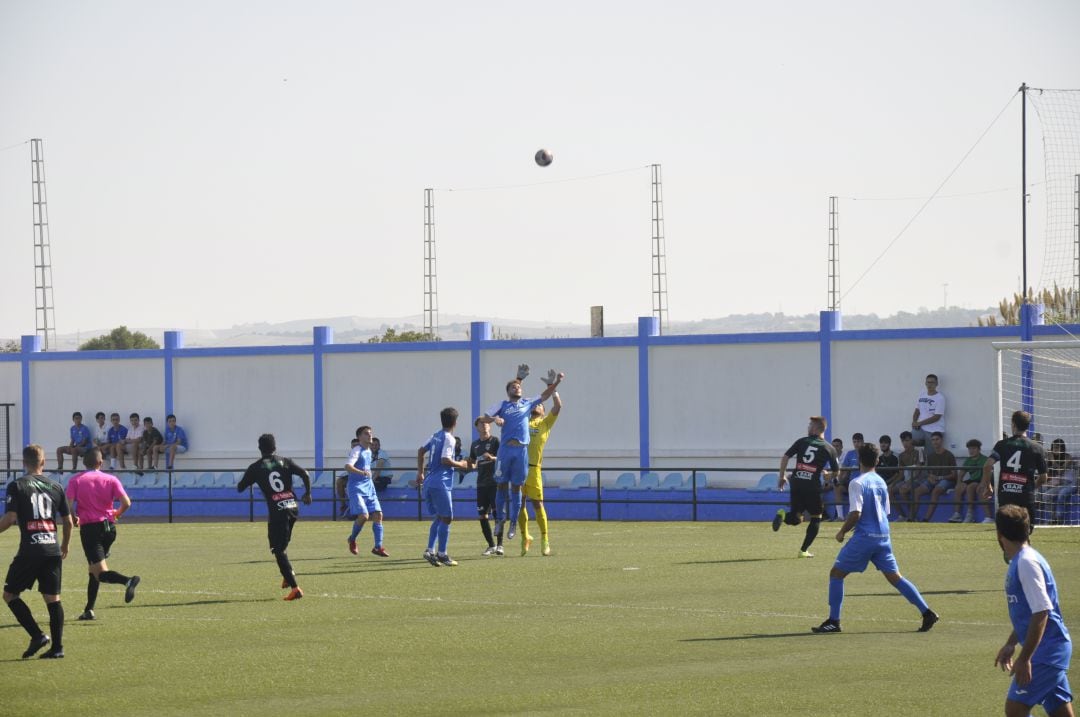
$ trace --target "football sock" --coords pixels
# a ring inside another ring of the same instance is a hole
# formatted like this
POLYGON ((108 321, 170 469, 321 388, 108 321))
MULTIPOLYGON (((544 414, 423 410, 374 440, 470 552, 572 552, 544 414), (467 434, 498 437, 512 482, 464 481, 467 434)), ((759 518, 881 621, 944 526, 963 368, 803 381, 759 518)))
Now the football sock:
POLYGON ((47 603, 49 615, 50 631, 52 641, 51 650, 58 651, 62 649, 62 641, 64 622, 64 612, 61 601, 47 603))
POLYGON ((435 549, 439 526, 442 522, 436 517, 433 521, 429 529, 429 535, 427 547, 428 551, 434 551, 435 549))
POLYGON ((33 617, 30 609, 21 598, 17 597, 8 603, 9 608, 19 623, 29 635, 33 638, 43 633, 33 617))
POLYGON ((838 520, 844 518, 844 509, 840 503, 837 503, 835 507, 835 514, 838 520))
POLYGON ((829 612, 829 619, 839 622, 844 595, 844 580, 841 578, 834 578, 830 577, 829 582, 828 594, 829 612))
POLYGON ((437 533, 438 541, 438 554, 445 555, 447 547, 450 528, 450 524, 444 522, 440 520, 438 523, 437 533))
POLYGON ((479 520, 483 535, 489 547, 493 547, 495 544, 489 519, 484 518, 479 520))
POLYGON ((919 609, 920 613, 924 613, 929 609, 927 604, 914 584, 905 578, 901 578, 895 585, 896 589, 913 605, 919 609))
POLYGON ((510 491, 510 511, 509 513, 510 519, 517 517, 522 508, 522 496, 520 490, 514 489, 510 491))
POLYGON ((373 523, 372 531, 374 539, 374 543, 375 547, 380 547, 383 543, 384 528, 382 522, 373 523))
POLYGON ((507 520, 506 511, 506 502, 507 494, 503 483, 503 485, 498 486, 496 494, 496 520, 500 525, 507 520))
POLYGON ((548 537, 548 522, 546 512, 544 505, 541 503, 536 506, 536 519, 542 539, 548 537))
POLYGON ((275 553, 275 558, 282 576, 287 583, 292 588, 297 588, 298 586, 291 563, 285 551, 279 553, 275 553))
POLYGON ((499 521, 496 523, 495 536, 497 545, 500 546, 503 544, 504 527, 505 529, 504 521, 499 521))
POLYGON ((523 504, 517 515, 517 519, 519 534, 523 536, 528 535, 528 524, 529 520, 527 510, 523 504))
POLYGON ((354 521, 353 525, 352 530, 349 537, 349 541, 355 541, 362 529, 363 525, 355 521, 354 521))
POLYGON ((89 576, 87 588, 87 600, 85 610, 89 611, 94 609, 100 586, 100 581, 91 573, 89 576))
POLYGON ((820 517, 811 517, 807 526, 804 542, 800 550, 804 552, 807 551, 818 535, 821 519, 820 517))
POLYGON ((110 571, 103 571, 98 577, 98 581, 111 584, 126 584, 130 578, 115 571, 108 570, 110 571))

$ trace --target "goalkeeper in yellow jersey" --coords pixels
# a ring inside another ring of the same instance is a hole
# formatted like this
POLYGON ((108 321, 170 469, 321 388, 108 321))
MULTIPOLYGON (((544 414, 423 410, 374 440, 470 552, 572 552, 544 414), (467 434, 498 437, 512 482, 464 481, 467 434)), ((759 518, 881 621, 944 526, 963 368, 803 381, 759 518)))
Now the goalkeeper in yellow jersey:
MULTIPOLYGON (((524 497, 532 503, 541 535, 542 553, 545 557, 551 554, 548 530, 548 522, 543 500, 542 464, 543 452, 551 430, 555 423, 561 410, 562 402, 558 392, 552 393, 553 407, 550 414, 545 415, 544 404, 538 404, 533 408, 528 425, 530 437, 528 448, 528 472, 523 489, 524 497)), ((518 526, 522 544, 521 556, 526 555, 531 545, 532 539, 528 532, 528 514, 527 507, 523 501, 518 517, 518 526)))

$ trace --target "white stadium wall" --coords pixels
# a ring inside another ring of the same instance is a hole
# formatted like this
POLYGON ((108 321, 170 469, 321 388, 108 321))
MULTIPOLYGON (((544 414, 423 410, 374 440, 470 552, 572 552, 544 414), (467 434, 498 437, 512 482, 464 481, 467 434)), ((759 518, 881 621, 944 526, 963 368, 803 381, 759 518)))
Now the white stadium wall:
MULTIPOLYGON (((20 407, 21 401, 21 363, 14 361, 2 361, 0 365, 0 403, 15 404, 7 409, 9 422, 7 429, 10 441, 10 466, 16 470, 21 464, 21 447, 22 423, 20 407)), ((0 454, 0 468, 8 467, 8 455, 0 454)), ((0 445, 0 453, 4 452, 7 446, 0 445)))
MULTIPOLYGON (((506 396, 504 386, 522 362, 533 367, 524 393, 535 396, 545 386, 538 378, 551 367, 568 374, 561 393, 567 405, 544 456, 548 467, 666 468, 730 468, 775 470, 781 452, 804 431, 809 414, 828 414, 831 431, 848 442, 856 430, 872 439, 906 430, 926 373, 937 373, 948 400, 947 441, 961 457, 966 439, 977 436, 988 447, 996 436, 996 358, 991 342, 1016 340, 1017 327, 799 333, 726 336, 640 336, 609 339, 481 340, 402 345, 335 345, 319 326, 311 346, 184 349, 179 332, 167 332, 165 350, 40 354, 29 350, 0 360, 0 401, 13 401, 13 449, 27 442, 41 442, 53 457, 56 446, 66 444, 71 412, 79 409, 90 423, 95 411, 150 414, 160 427, 170 406, 190 435, 191 449, 178 463, 178 468, 235 470, 256 457, 255 440, 262 431, 275 433, 282 453, 315 466, 321 439, 323 466, 340 466, 357 425, 372 424, 399 471, 412 469, 417 448, 439 427, 438 410, 449 405, 460 410, 459 436, 471 441, 472 418, 506 396), (321 379, 323 414, 316 416, 316 387, 321 379), (28 367, 30 383, 22 385, 22 367, 28 367)), ((1034 339, 1059 337, 1064 329, 1037 326, 1034 339)), ((478 322, 473 337, 486 336, 478 322)))

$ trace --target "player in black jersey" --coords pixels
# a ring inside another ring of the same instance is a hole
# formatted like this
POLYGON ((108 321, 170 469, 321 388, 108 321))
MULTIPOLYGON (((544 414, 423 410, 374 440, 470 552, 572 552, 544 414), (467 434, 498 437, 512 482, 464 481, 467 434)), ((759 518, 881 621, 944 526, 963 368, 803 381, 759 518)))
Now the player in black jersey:
POLYGON ((293 476, 299 476, 304 483, 305 493, 300 500, 306 505, 311 505, 311 485, 309 473, 288 458, 276 456, 276 440, 272 434, 262 434, 257 441, 262 457, 248 467, 238 485, 238 491, 242 492, 253 485, 258 485, 268 505, 268 536, 270 548, 276 559, 283 578, 281 588, 292 588, 284 600, 290 601, 304 597, 299 587, 286 551, 291 539, 292 529, 298 517, 298 503, 293 488, 293 476))
POLYGON ((809 512, 810 518, 804 540, 799 552, 799 557, 812 558, 809 548, 817 536, 824 511, 824 506, 821 496, 823 471, 828 468, 826 478, 838 471, 838 466, 835 449, 822 437, 828 424, 823 416, 813 416, 809 418, 808 435, 795 441, 781 459, 777 489, 782 491, 788 480, 786 473, 789 458, 796 457, 796 464, 791 476, 790 511, 778 510, 772 522, 773 531, 778 531, 782 523, 794 526, 801 524, 803 511, 809 512))
POLYGON ((0 518, 0 533, 17 523, 21 534, 20 545, 8 571, 3 591, 3 598, 19 623, 30 635, 30 643, 22 658, 29 658, 50 642, 50 637, 43 633, 20 594, 37 583, 49 613, 52 646, 40 658, 64 658, 62 641, 64 614, 60 599, 62 570, 62 560, 67 557, 73 525, 63 487, 43 475, 44 449, 36 443, 23 449, 23 461, 27 474, 7 485, 5 514, 0 518), (57 546, 56 515, 63 518, 62 542, 57 546))
POLYGON ((494 475, 500 439, 491 435, 490 425, 477 418, 474 424, 478 432, 479 438, 473 441, 470 448, 469 459, 470 468, 477 471, 476 502, 481 529, 488 546, 482 555, 503 555, 502 545, 503 537, 501 533, 493 537, 490 522, 496 511, 495 505, 497 486, 494 475))
POLYGON ((1035 524, 1034 497, 1036 477, 1048 475, 1044 448, 1025 436, 1032 420, 1031 414, 1024 411, 1016 411, 1011 416, 1012 437, 996 442, 984 466, 979 492, 987 500, 993 496, 994 491, 992 479, 993 467, 997 462, 1001 463, 998 491, 998 505, 1014 504, 1027 509, 1032 529, 1035 524))

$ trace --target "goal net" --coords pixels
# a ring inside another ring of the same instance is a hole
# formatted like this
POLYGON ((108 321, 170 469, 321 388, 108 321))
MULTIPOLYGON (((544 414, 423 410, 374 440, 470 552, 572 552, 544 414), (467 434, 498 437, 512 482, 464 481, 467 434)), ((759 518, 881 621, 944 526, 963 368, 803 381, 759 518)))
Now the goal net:
POLYGON ((1048 472, 1036 480, 1036 525, 1080 525, 1080 494, 1077 475, 1080 457, 1080 340, 994 343, 998 360, 998 399, 997 436, 1011 435, 1011 414, 1017 410, 1029 411, 1033 417, 1028 436, 1041 443, 1046 453, 1048 472))

